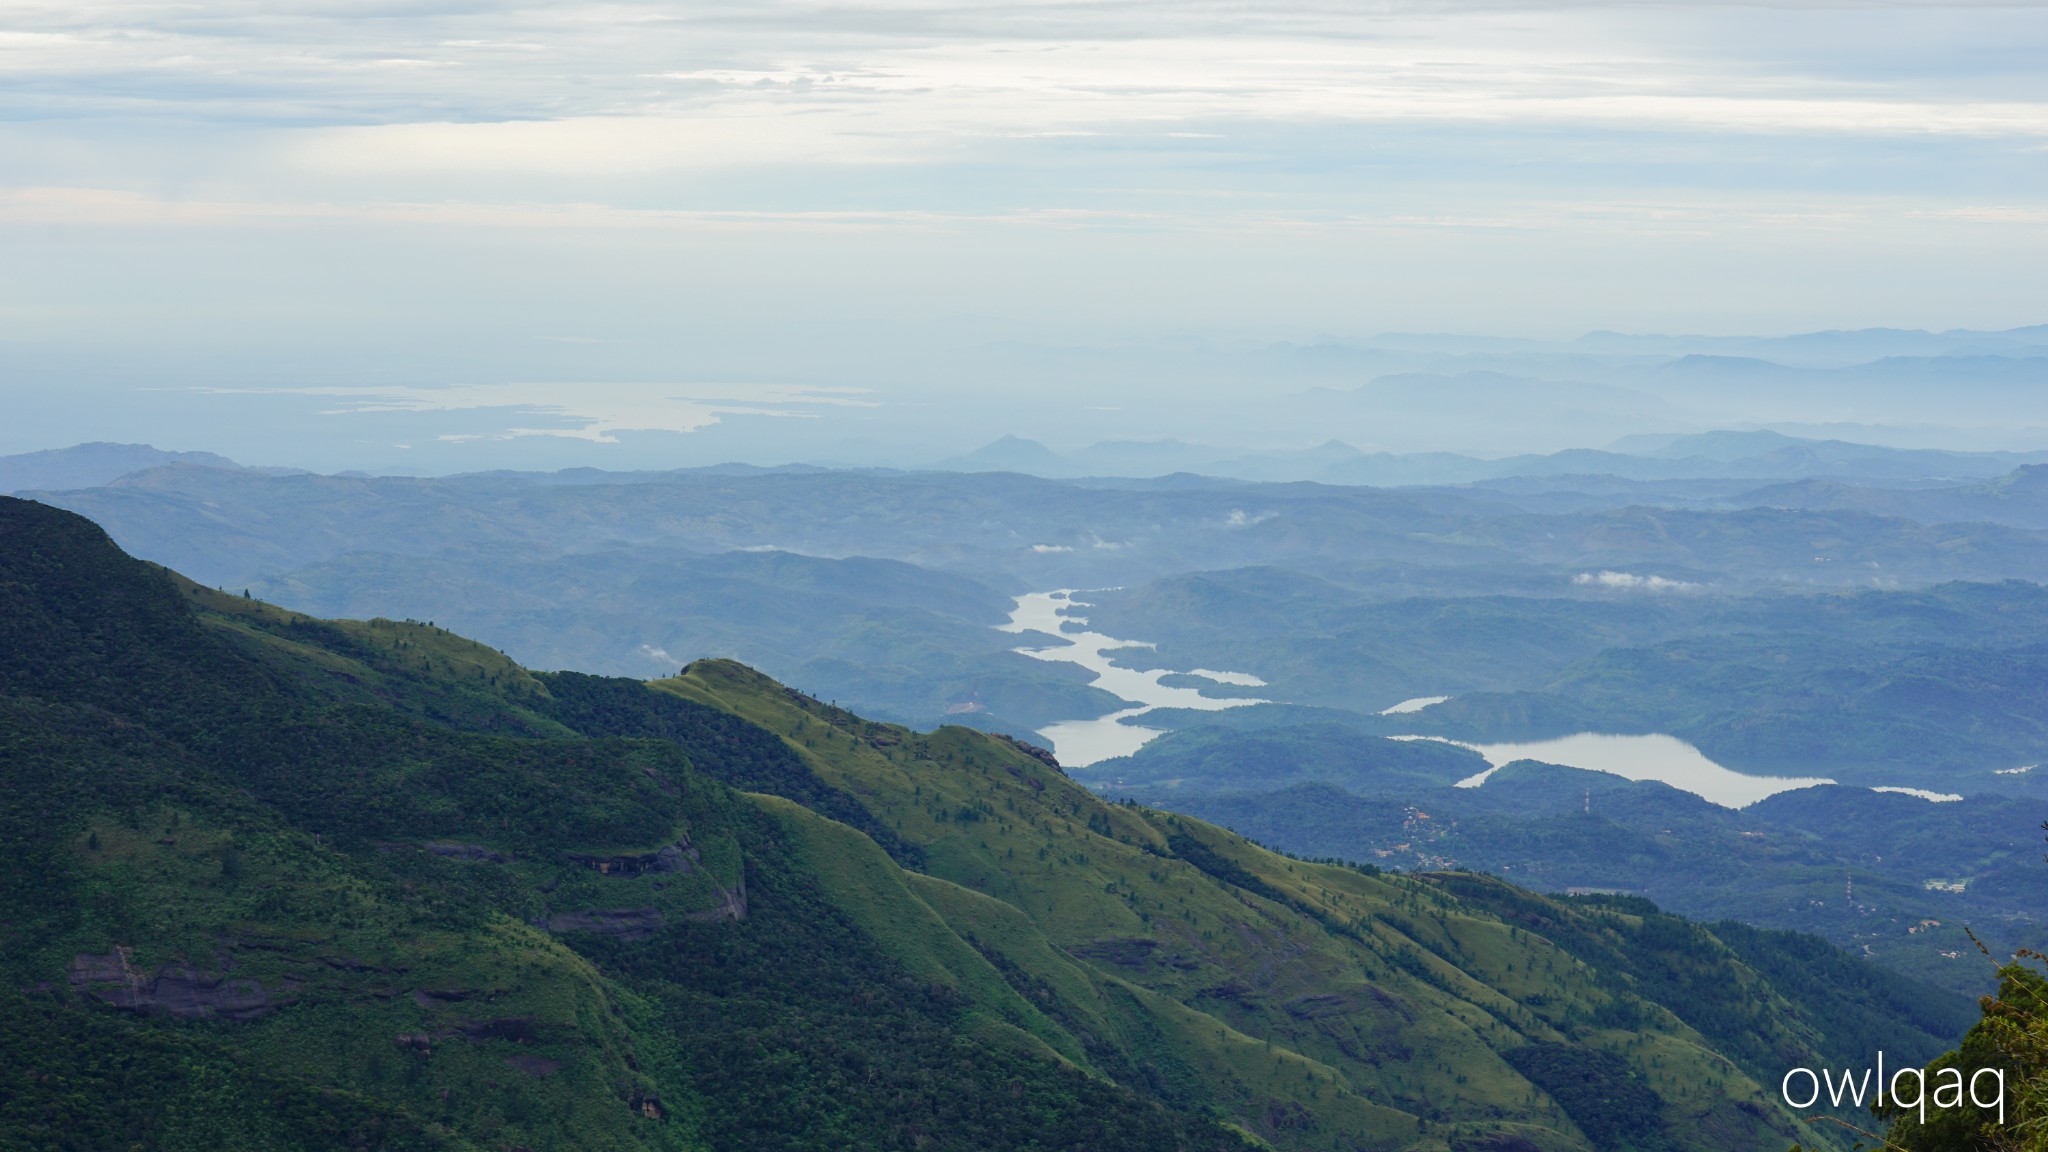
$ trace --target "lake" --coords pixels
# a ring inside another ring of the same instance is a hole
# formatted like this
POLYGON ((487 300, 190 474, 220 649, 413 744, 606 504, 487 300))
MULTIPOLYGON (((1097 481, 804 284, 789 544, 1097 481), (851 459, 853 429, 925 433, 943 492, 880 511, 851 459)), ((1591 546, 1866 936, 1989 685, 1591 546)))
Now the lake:
POLYGON ((1518 760, 1531 760, 1612 774, 1634 781, 1655 780, 1692 793, 1723 807, 1742 808, 1780 792, 1833 783, 1833 779, 1760 776, 1742 774, 1712 761, 1691 744, 1667 734, 1620 735, 1582 733, 1555 739, 1524 743, 1477 744, 1425 736, 1393 737, 1397 739, 1429 739, 1472 749, 1488 760, 1489 769, 1457 782, 1457 788, 1480 787, 1498 768, 1518 760))
POLYGON ((1192 677, 1230 686, 1261 687, 1265 681, 1246 673, 1208 670, 1140 669, 1118 666, 1109 654, 1152 649, 1149 643, 1119 639, 1086 629, 1087 619, 1072 612, 1089 604, 1074 599, 1075 590, 1067 589, 1019 596, 1009 620, 996 628, 1009 633, 1043 635, 1062 642, 1050 647, 1020 647, 1015 651, 1035 659, 1076 664, 1096 674, 1092 684, 1131 705, 1096 718, 1059 721, 1038 730, 1062 764, 1073 768, 1132 753, 1166 731, 1126 722, 1160 708, 1212 711, 1267 702, 1244 697, 1217 698, 1204 695, 1200 688, 1162 684, 1167 676, 1192 677))

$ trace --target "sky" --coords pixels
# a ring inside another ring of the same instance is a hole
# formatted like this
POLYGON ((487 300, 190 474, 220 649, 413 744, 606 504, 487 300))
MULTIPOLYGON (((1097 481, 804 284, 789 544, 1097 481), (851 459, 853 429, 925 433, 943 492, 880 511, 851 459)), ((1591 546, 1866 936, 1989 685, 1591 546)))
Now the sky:
POLYGON ((584 459, 625 429, 701 430, 739 417, 909 427, 923 410, 977 413, 929 433, 1173 434, 1169 421, 1084 415, 1258 392, 1258 372, 1183 372, 1188 350, 1432 331, 1565 340, 1589 330, 1767 334, 1868 326, 2004 328, 2048 322, 2048 8, 2040 4, 1674 3, 708 3, 458 0, 120 2, 0 0, 0 387, 16 412, 0 452, 106 437, 387 468, 429 444, 472 460, 584 459), (1168 349, 1109 374, 1062 374, 1059 348, 1168 349))

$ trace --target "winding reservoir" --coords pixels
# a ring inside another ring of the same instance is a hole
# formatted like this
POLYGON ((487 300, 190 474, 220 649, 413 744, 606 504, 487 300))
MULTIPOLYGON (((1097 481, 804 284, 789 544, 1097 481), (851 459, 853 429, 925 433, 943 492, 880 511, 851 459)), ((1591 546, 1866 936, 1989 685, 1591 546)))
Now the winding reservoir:
POLYGON ((1076 590, 1067 589, 1020 595, 1008 622, 996 627, 1008 633, 1044 635, 1062 642, 1050 647, 1019 647, 1015 651, 1035 659, 1076 664, 1096 674, 1091 684, 1125 701, 1130 706, 1092 719, 1063 720, 1038 730, 1063 765, 1079 767, 1134 752, 1165 731, 1126 722, 1160 708, 1215 711, 1268 701, 1241 697, 1217 698, 1204 695, 1200 688, 1165 685, 1160 682, 1166 676, 1185 675, 1233 686, 1262 687, 1265 681, 1249 674, 1198 669, 1180 673, 1170 669, 1141 670, 1115 665, 1109 653, 1154 647, 1146 642, 1123 640, 1085 629, 1087 618, 1072 615, 1073 610, 1090 606, 1073 598, 1076 590))
POLYGON ((1427 736, 1405 736, 1392 738, 1436 740, 1472 749, 1488 760, 1489 769, 1457 782, 1457 788, 1479 788, 1496 770, 1516 760, 1531 760, 1611 774, 1635 781, 1654 780, 1687 791, 1723 807, 1742 808, 1780 792, 1833 783, 1833 779, 1754 776, 1736 772, 1711 760, 1690 743, 1665 734, 1629 735, 1582 733, 1555 739, 1524 743, 1474 744, 1427 736))

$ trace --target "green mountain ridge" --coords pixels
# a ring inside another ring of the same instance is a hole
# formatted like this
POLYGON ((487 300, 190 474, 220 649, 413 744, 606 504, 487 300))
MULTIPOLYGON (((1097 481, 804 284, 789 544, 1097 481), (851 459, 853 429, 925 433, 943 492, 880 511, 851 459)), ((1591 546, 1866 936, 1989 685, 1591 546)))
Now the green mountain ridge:
MULTIPOLYGON (((2048 653, 2048 590, 2029 582, 1947 583, 1909 590, 1807 591, 1784 589, 1736 598, 1696 592, 1583 601, 1521 596, 1426 596, 1377 601, 1363 592, 1268 569, 1192 573, 1132 590, 1091 594, 1090 625, 1113 636, 1144 637, 1165 666, 1246 669, 1269 681, 1262 693, 1298 706, 1320 707, 1376 735, 1434 734, 1472 743, 1529 742, 1583 732, 1673 734, 1719 763, 1748 774, 1830 777, 1849 784, 1907 786, 1962 793, 2025 791, 2030 783, 2007 772, 2048 757, 2041 721, 2044 653, 2048 653), (1421 695, 1452 698, 1419 712, 1373 717, 1377 709, 1421 695)), ((1265 723, 1250 708, 1231 718, 1196 718, 1207 725, 1265 723)))
POLYGON ((1243 728, 1199 723, 1162 736, 1133 755, 1075 769, 1076 778, 1102 792, 1226 825, 1268 846, 1299 855, 1359 859, 1398 869, 1471 867, 1546 891, 1608 890, 1644 896, 1681 915, 1813 933, 1906 975, 1971 996, 1990 992, 1998 979, 1970 938, 1971 931, 1998 955, 2048 947, 2039 914, 2041 803, 2029 797, 1981 793, 1942 803, 1854 786, 1822 785, 1780 793, 1744 809, 1728 809, 1666 784, 1523 759, 1491 772, 1482 788, 1454 785, 1489 768, 1476 752, 1434 741, 1385 739, 1372 734, 1376 723, 1327 713, 1316 719, 1243 728))
POLYGON ((0 499, 0 1116, 0 1148, 1411 1149, 1475 1152, 1744 1149, 1834 1142, 1778 1105, 1767 1087, 1789 1062, 1858 1060, 1867 1041, 1917 1059, 1949 1045, 1940 1011, 1887 1015, 1913 989, 1807 937, 1714 931, 1633 903, 1547 898, 1474 873, 1399 874, 1281 857, 1204 821, 1097 798, 1028 745, 956 726, 925 733, 865 720, 727 661, 706 660, 655 683, 524 670, 494 650, 417 622, 319 620, 202 587, 123 554, 88 520, 28 501, 0 499))

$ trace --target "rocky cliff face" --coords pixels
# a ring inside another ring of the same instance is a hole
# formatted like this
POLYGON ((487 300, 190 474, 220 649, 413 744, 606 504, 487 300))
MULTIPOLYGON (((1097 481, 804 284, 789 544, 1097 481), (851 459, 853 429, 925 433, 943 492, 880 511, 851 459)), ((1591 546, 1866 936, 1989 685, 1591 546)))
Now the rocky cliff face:
MULTIPOLYGON (((132 948, 118 947, 106 954, 76 954, 66 970, 73 991, 118 1008, 141 1013, 160 1012, 181 1019, 210 1019, 253 1020, 296 1000, 295 990, 289 985, 267 988, 258 980, 231 978, 223 972, 194 967, 185 963, 165 964, 150 974, 133 966, 132 948)), ((232 956, 222 953, 222 967, 232 967, 232 956)))
POLYGON ((665 846, 655 852, 639 854, 595 854, 569 853, 568 860, 608 876, 628 877, 652 873, 672 873, 686 875, 694 871, 702 856, 685 835, 674 843, 665 846))

